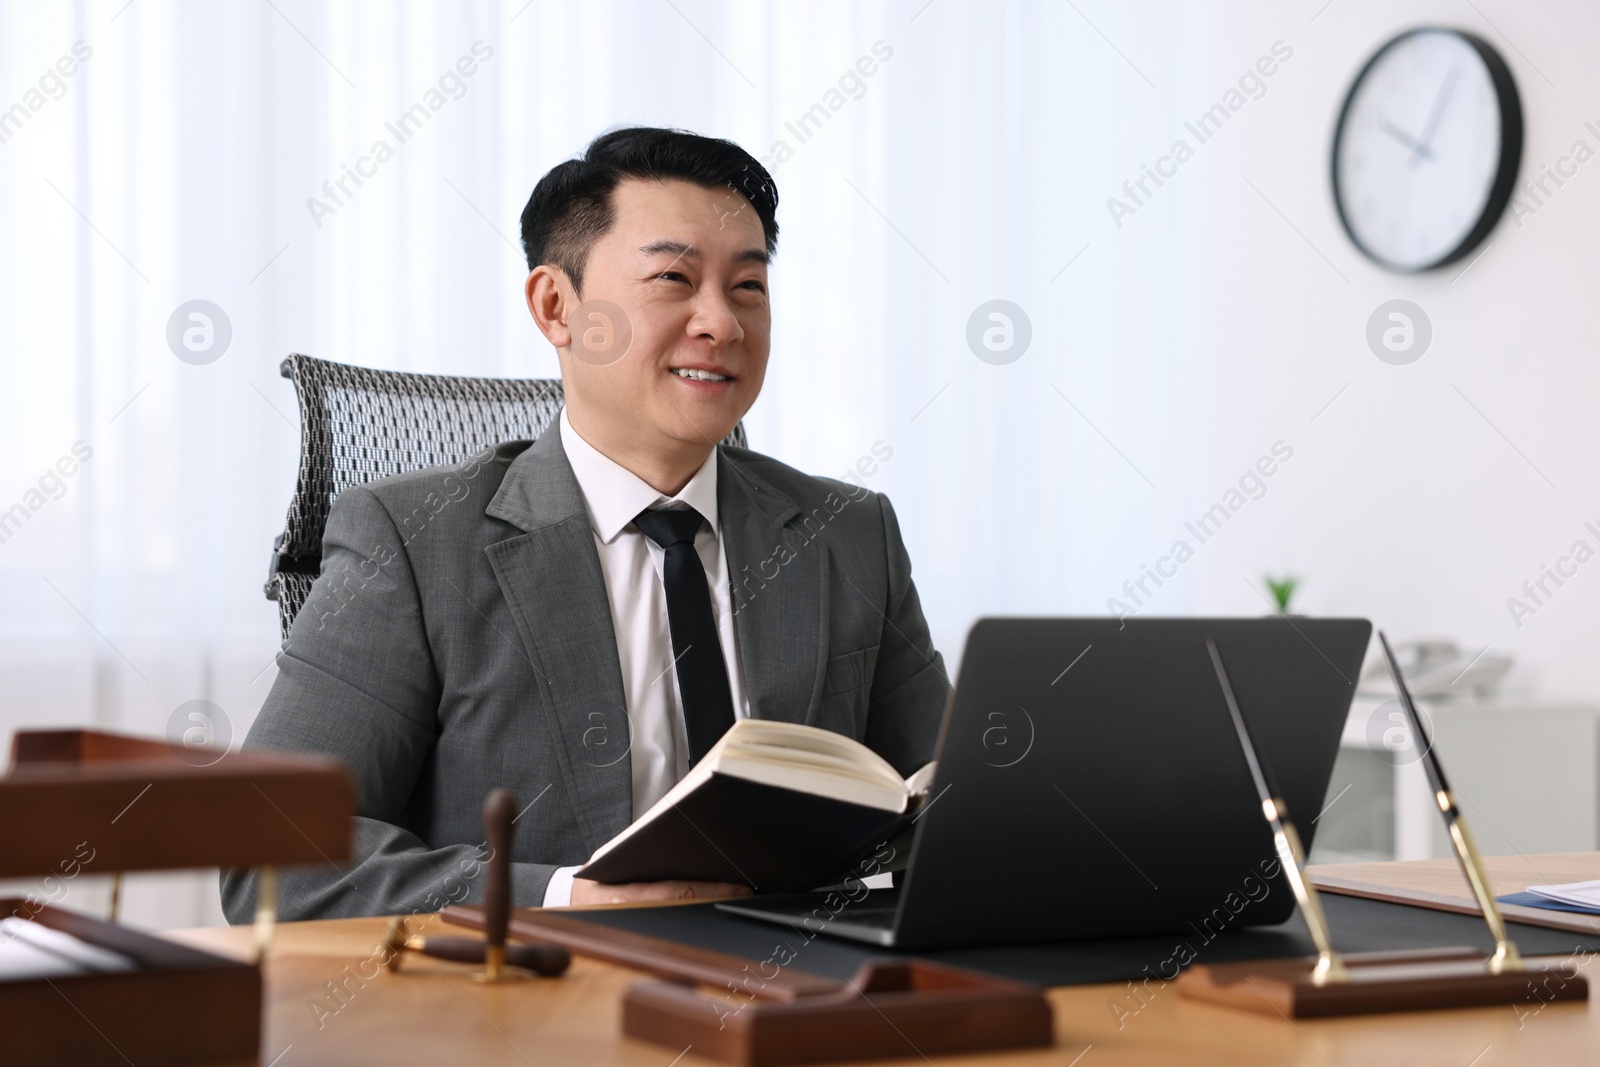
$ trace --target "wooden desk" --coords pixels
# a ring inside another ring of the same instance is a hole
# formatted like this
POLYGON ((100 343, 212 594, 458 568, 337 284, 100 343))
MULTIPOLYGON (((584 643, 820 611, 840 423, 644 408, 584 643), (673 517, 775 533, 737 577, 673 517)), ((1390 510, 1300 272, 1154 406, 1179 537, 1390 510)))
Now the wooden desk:
MULTIPOLYGON (((410 1064, 699 1067, 711 1061, 619 1037, 619 996, 636 974, 614 966, 576 958, 567 976, 507 986, 482 986, 468 979, 471 967, 409 958, 401 975, 382 973, 372 954, 386 921, 375 918, 281 924, 268 971, 263 1067, 366 1063, 397 1067, 410 1064)), ((1057 1038, 1053 1049, 985 1056, 937 1058, 938 1067, 983 1063, 1095 1067, 1142 1064, 1329 1067, 1434 1064, 1450 1067, 1600 1063, 1600 995, 1590 1004, 1554 1005, 1520 1016, 1510 1007, 1376 1016, 1336 1021, 1287 1021, 1180 1000, 1173 986, 1151 983, 1142 1006, 1126 984, 1052 989, 1057 1038)), ((1600 878, 1600 853, 1487 858, 1498 893, 1517 891, 1531 884, 1600 878)), ((1467 896, 1467 888, 1451 862, 1424 861, 1411 863, 1350 864, 1312 870, 1363 881, 1467 896)), ((248 955, 251 934, 247 927, 175 931, 170 937, 227 954, 248 955)), ((927 1064, 909 1048, 906 1060, 876 1062, 927 1064)), ((453 930, 435 922, 428 931, 453 930)))

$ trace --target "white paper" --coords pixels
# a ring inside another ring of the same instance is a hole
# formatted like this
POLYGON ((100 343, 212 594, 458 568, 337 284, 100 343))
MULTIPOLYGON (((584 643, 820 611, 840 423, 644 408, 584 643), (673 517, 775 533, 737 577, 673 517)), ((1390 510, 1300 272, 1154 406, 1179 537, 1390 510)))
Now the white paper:
MULTIPOLYGON (((68 968, 64 973, 52 969, 50 976, 54 977, 58 973, 70 974, 120 972, 135 969, 135 963, 123 954, 86 942, 72 935, 36 922, 13 917, 0 920, 0 953, 10 952, 17 968, 23 970, 31 966, 42 966, 41 960, 51 960, 68 968)), ((15 977, 44 977, 38 974, 30 975, 20 974, 15 977)))
POLYGON ((1551 900, 1576 906, 1600 909, 1600 880, 1540 886, 1529 886, 1527 892, 1551 900))
POLYGON ((34 980, 77 976, 87 972, 86 968, 62 957, 39 948, 31 942, 8 932, 0 933, 0 982, 34 980))

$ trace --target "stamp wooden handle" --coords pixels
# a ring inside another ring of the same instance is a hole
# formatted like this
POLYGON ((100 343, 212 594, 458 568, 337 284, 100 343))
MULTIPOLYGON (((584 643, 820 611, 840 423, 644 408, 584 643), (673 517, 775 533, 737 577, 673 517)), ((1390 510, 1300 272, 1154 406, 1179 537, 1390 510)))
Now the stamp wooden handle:
MULTIPOLYGON (((507 944, 506 949, 506 963, 546 976, 554 976, 563 973, 570 963, 570 955, 567 950, 557 945, 541 944, 507 944)), ((437 936, 423 940, 418 950, 427 956, 465 963, 483 963, 485 958, 485 942, 476 938, 437 936)))
POLYGON ((489 793, 485 801, 483 812, 485 832, 491 855, 486 866, 486 880, 484 896, 485 934, 486 943, 491 946, 504 946, 511 904, 511 850, 516 804, 514 794, 506 788, 497 788, 489 793))

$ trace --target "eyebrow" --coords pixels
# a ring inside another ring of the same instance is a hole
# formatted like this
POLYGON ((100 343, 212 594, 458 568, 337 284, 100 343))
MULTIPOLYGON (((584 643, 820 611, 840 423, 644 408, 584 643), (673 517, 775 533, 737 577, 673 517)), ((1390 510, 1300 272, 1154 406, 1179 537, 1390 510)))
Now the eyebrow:
MULTIPOLYGON (((663 254, 671 254, 680 259, 698 259, 701 253, 694 246, 671 240, 664 239, 655 241, 640 247, 639 251, 648 256, 663 254)), ((740 251, 734 258, 737 263, 752 262, 768 265, 771 259, 765 249, 751 248, 740 251)))

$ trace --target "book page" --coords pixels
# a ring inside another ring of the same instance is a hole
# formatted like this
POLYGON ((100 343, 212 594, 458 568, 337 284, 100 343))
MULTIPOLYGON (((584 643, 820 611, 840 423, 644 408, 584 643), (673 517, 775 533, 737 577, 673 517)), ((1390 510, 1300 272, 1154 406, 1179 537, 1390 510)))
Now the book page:
POLYGON ((905 787, 908 793, 912 795, 925 792, 931 789, 937 769, 937 761, 930 761, 905 780, 905 787))

